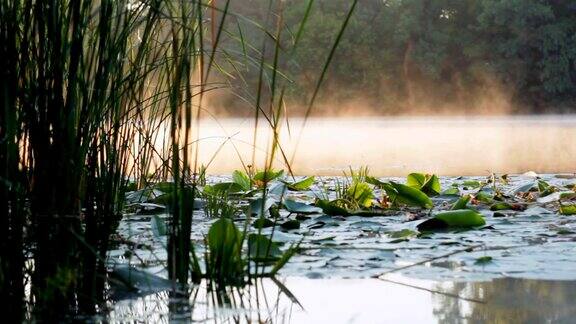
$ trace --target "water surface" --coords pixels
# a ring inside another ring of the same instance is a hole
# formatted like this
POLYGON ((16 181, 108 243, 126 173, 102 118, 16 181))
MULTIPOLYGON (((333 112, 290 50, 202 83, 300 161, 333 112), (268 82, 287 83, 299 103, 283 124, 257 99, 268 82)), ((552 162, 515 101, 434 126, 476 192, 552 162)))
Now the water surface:
POLYGON ((506 278, 489 281, 452 283, 409 279, 396 276, 390 278, 393 282, 374 279, 310 279, 295 277, 286 278, 283 283, 294 297, 290 298, 270 280, 259 281, 254 285, 241 290, 218 295, 209 293, 201 286, 189 301, 171 298, 167 292, 116 302, 105 320, 112 322, 135 321, 148 321, 167 322, 171 321, 220 323, 255 322, 278 323, 572 323, 576 313, 576 282, 554 281, 506 278))
MULTIPOLYGON (((464 117, 364 118, 311 118, 302 129, 303 119, 291 118, 289 122, 282 124, 280 135, 282 145, 289 160, 294 158, 292 167, 296 174, 339 175, 351 165, 356 167, 366 165, 370 167, 373 174, 383 176, 399 176, 417 170, 444 175, 480 175, 488 172, 507 173, 522 173, 530 169, 539 173, 572 172, 576 163, 576 115, 551 115, 545 116, 464 117)), ((241 159, 247 164, 252 164, 253 139, 254 131, 253 119, 239 119, 205 120, 201 122, 199 135, 201 139, 200 162, 207 163, 213 159, 210 170, 211 174, 225 174, 242 167, 241 159)), ((262 165, 271 140, 271 133, 265 121, 261 121, 257 132, 256 164, 262 165)), ((282 167, 283 159, 277 155, 277 166, 282 167)))

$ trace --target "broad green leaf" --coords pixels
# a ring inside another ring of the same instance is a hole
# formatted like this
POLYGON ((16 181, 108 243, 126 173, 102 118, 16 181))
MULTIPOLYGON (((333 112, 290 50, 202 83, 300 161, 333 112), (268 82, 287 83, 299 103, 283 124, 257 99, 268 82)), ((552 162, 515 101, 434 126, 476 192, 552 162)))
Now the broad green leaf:
POLYGON ((465 209, 467 208, 467 204, 469 203, 471 199, 471 195, 465 195, 462 197, 457 201, 454 204, 451 208, 451 210, 456 210, 465 209))
POLYGON ((395 201, 401 203, 412 206, 417 206, 429 209, 433 207, 433 202, 426 194, 419 190, 405 185, 393 182, 390 182, 390 185, 396 190, 397 194, 395 201))
POLYGON ((538 188, 540 195, 540 197, 544 197, 549 195, 559 190, 555 187, 550 185, 546 182, 542 180, 538 180, 538 188))
POLYGON ((208 185, 204 187, 203 191, 205 194, 214 195, 221 195, 227 193, 229 194, 243 192, 244 190, 242 186, 234 182, 222 182, 224 183, 220 183, 213 185, 208 185))
POLYGON ((263 182, 269 182, 278 178, 282 176, 284 172, 283 170, 275 171, 277 170, 267 170, 265 171, 261 171, 257 173, 253 176, 254 181, 263 182))
POLYGON ((452 187, 447 189, 442 192, 441 191, 441 195, 450 196, 459 196, 460 194, 460 190, 456 187, 452 187))
POLYGON ((485 203, 492 203, 494 199, 493 196, 485 192, 483 192, 481 191, 476 194, 474 198, 478 201, 485 203))
POLYGON ((228 247, 234 247, 235 244, 239 244, 242 239, 242 235, 235 225, 232 220, 225 218, 220 218, 212 224, 208 232, 207 238, 209 247, 211 251, 215 251, 221 248, 222 246, 229 245, 228 247))
POLYGON ((398 239, 402 239, 406 238, 413 237, 417 236, 418 233, 412 230, 408 229, 402 229, 404 230, 396 231, 388 233, 388 236, 391 238, 398 239))
POLYGON ((251 188, 251 182, 249 176, 245 173, 239 170, 237 170, 232 173, 233 182, 237 184, 241 187, 243 191, 249 191, 251 188))
POLYGON ((486 223, 482 215, 478 212, 473 210, 459 210, 442 212, 437 214, 435 218, 445 221, 449 226, 454 227, 473 227, 482 226, 486 224, 486 223))
POLYGON ((467 188, 478 188, 482 186, 482 183, 480 181, 474 180, 467 180, 462 183, 463 186, 467 188))
POLYGON ((285 182, 289 190, 296 191, 302 191, 309 190, 310 186, 314 184, 315 178, 316 177, 312 176, 304 179, 300 181, 292 183, 285 182))
POLYGON ((253 227, 259 229, 266 228, 274 226, 274 222, 271 220, 267 218, 257 218, 252 224, 253 227))
POLYGON ((420 173, 412 173, 407 176, 407 185, 414 188, 421 189, 424 185, 426 182, 426 177, 424 174, 420 173))
POLYGON ((560 214, 565 215, 576 215, 576 205, 561 205, 559 210, 560 214))
POLYGON ((429 231, 452 228, 472 228, 485 225, 486 223, 482 215, 476 211, 467 209, 463 209, 461 210, 455 210, 443 212, 436 214, 434 218, 424 221, 417 226, 418 230, 423 231, 429 231))
POLYGON ((438 178, 436 175, 432 175, 427 181, 424 185, 421 190, 426 193, 432 195, 437 195, 441 193, 441 186, 438 178))
POLYGON ((313 206, 303 203, 295 201, 291 199, 284 199, 283 205, 284 204, 286 210, 292 213, 307 214, 313 214, 322 212, 322 209, 317 207, 313 206))
POLYGON ((337 205, 334 201, 330 201, 318 199, 315 204, 320 208, 322 209, 323 213, 324 213, 331 216, 348 216, 349 214, 348 210, 337 205))
POLYGON ((490 256, 484 256, 476 259, 475 264, 478 265, 484 265, 492 262, 493 260, 494 259, 490 256))
POLYGON ((360 207, 368 208, 372 205, 373 199, 373 194, 372 190, 367 183, 355 182, 347 190, 347 194, 350 199, 356 201, 360 207))
POLYGON ((491 211, 510 210, 514 209, 512 205, 506 202, 498 202, 491 205, 490 208, 491 211))
POLYGON ((300 222, 297 220, 289 220, 281 224, 281 227, 287 230, 299 229, 300 227, 300 222))
POLYGON ((241 272, 243 267, 242 256, 242 245, 243 235, 236 227, 232 220, 225 218, 221 218, 213 223, 210 228, 207 236, 209 255, 209 260, 208 264, 211 271, 221 272, 225 270, 229 272, 241 272))
POLYGON ((418 189, 425 193, 429 195, 437 195, 441 193, 441 188, 439 180, 437 176, 433 175, 418 173, 412 173, 407 176, 407 185, 414 188, 418 189))
POLYGON ((389 184, 387 183, 382 181, 376 178, 371 176, 367 176, 365 180, 368 183, 377 187, 383 188, 385 186, 389 184))

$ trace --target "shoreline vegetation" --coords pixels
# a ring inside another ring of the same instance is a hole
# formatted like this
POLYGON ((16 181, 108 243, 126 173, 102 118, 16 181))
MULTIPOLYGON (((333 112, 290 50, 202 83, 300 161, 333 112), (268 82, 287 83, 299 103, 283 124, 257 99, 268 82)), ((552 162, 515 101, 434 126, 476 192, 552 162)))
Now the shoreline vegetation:
MULTIPOLYGON (((0 4, 0 187, 0 293, 12 323, 26 320, 56 321, 82 314, 96 314, 104 301, 108 279, 106 261, 111 235, 115 233, 126 206, 125 193, 131 189, 143 189, 162 182, 170 193, 164 204, 170 208, 170 220, 163 230, 167 232, 168 276, 177 290, 186 293, 191 284, 206 276, 216 285, 244 284, 251 274, 244 269, 252 256, 245 254, 244 242, 256 249, 256 256, 264 260, 271 245, 264 236, 246 237, 224 216, 207 238, 211 248, 205 273, 201 275, 190 237, 194 204, 199 196, 198 187, 207 172, 198 162, 196 134, 200 115, 211 113, 204 108, 204 98, 211 90, 227 88, 240 100, 251 104, 255 120, 277 130, 285 119, 284 94, 290 83, 288 62, 306 29, 308 13, 304 13, 296 30, 290 30, 283 23, 284 1, 270 1, 265 20, 258 22, 230 11, 231 1, 110 1, 62 1, 6 0, 0 4), (242 76, 248 66, 259 71, 257 88, 239 92, 228 81, 242 76), (256 40, 243 38, 245 28, 262 35, 256 40), (224 46, 223 37, 234 43, 234 48, 224 46), (160 148, 153 145, 160 137, 162 144, 160 148), (226 21, 236 22, 229 31, 226 21)), ((358 1, 353 0, 335 30, 335 39, 314 87, 318 93, 336 49, 358 1)), ((259 188, 266 188, 271 160, 283 155, 279 137, 274 135, 269 145, 259 188)), ((243 161, 247 172, 255 161, 243 161)), ((259 135, 255 127, 254 143, 259 135)), ((313 94, 308 110, 314 105, 313 94)))

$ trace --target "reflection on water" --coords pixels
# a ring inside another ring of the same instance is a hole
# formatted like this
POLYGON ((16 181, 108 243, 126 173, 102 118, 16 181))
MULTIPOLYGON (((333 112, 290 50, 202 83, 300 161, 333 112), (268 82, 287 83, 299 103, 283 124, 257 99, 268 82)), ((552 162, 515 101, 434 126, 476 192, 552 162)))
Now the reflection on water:
MULTIPOLYGON (((288 157, 295 156, 293 166, 296 174, 339 175, 350 166, 369 165, 375 175, 403 176, 415 169, 445 175, 480 175, 488 172, 507 173, 521 173, 531 170, 541 173, 572 172, 576 159, 576 116, 560 116, 437 118, 387 118, 351 119, 318 118, 309 120, 302 133, 301 140, 297 141, 302 125, 302 119, 290 119, 290 125, 284 124, 281 130, 281 140, 288 157)), ((214 174, 228 173, 241 167, 240 158, 250 164, 252 155, 253 121, 249 119, 225 119, 218 122, 206 120, 200 124, 200 160, 205 164, 217 153, 209 171, 214 174)), ((271 133, 261 121, 258 138, 257 163, 262 164, 271 133)))
POLYGON ((505 278, 484 282, 442 283, 396 277, 393 282, 374 279, 312 279, 289 277, 283 281, 289 291, 269 280, 263 280, 243 289, 230 289, 225 293, 208 293, 204 285, 194 289, 189 300, 176 299, 167 292, 115 302, 110 305, 112 309, 105 320, 113 322, 136 321, 154 321, 167 322, 171 320, 228 323, 246 322, 277 323, 457 323, 465 322, 478 323, 571 323, 576 315, 576 281, 548 281, 505 278))
POLYGON ((455 294, 463 295, 467 297, 485 300, 485 304, 473 303, 463 303, 456 299, 440 295, 434 295, 434 313, 437 321, 449 323, 465 321, 475 323, 574 323, 576 319, 576 281, 545 281, 507 278, 486 282, 454 283, 447 290, 455 294))

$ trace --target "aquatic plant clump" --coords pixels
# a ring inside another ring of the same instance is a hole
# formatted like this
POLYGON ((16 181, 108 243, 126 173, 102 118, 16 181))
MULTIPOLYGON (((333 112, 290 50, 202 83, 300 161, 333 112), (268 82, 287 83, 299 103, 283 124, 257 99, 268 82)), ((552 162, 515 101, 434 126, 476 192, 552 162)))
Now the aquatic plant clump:
MULTIPOLYGON (((576 178, 564 175, 556 176, 551 175, 539 176, 525 175, 496 177, 492 175, 487 177, 462 178, 438 178, 441 192, 430 197, 433 207, 394 201, 382 187, 392 183, 387 179, 371 179, 374 205, 351 211, 330 202, 337 201, 339 184, 353 181, 351 177, 317 178, 307 191, 278 190, 277 186, 284 187, 287 179, 279 178, 269 183, 266 188, 268 203, 254 196, 259 193, 251 190, 229 196, 226 203, 237 206, 238 213, 232 218, 216 218, 199 209, 195 213, 193 236, 200 266, 204 263, 220 264, 228 262, 247 272, 236 278, 247 278, 280 274, 289 276, 332 277, 379 277, 391 272, 398 272, 417 277, 444 280, 459 278, 463 280, 499 278, 514 270, 520 276, 543 278, 574 278, 561 250, 574 247, 569 242, 576 232, 575 221, 563 213, 562 206, 572 206, 575 195, 573 190, 576 178), (224 230, 230 233, 230 243, 224 249, 224 240, 215 240, 210 244, 210 233, 224 230), (433 260, 444 258, 454 259, 455 267, 445 268, 441 262, 433 260), (543 269, 534 265, 533 260, 545 261, 553 266, 543 269), (257 263, 261 270, 254 269, 257 263), (548 188, 555 188, 552 194, 548 188)), ((141 262, 131 258, 132 265, 147 268, 148 261, 157 264, 152 258, 141 262)), ((144 239, 150 234, 140 231, 132 239, 144 239)), ((214 177, 217 183, 227 183, 231 177, 214 177)), ((128 218, 137 218, 139 214, 128 214, 128 218)), ((399 191, 390 191, 390 195, 398 195, 399 191)), ((393 179, 393 183, 409 182, 393 179)))

